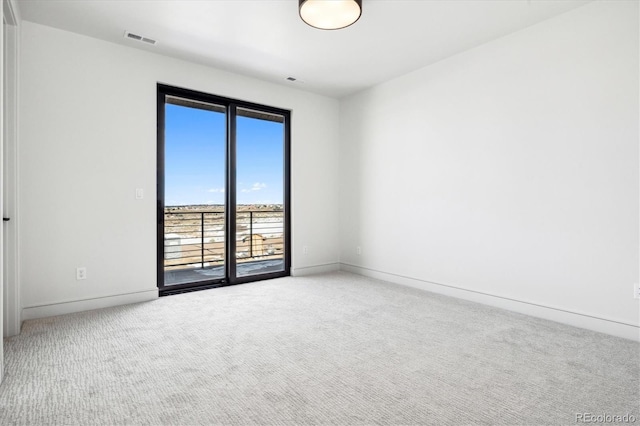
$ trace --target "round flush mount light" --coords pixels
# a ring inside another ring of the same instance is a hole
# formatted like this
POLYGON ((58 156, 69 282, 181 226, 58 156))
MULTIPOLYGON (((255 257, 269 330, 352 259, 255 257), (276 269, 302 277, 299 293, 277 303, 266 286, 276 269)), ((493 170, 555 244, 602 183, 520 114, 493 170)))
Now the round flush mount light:
POLYGON ((360 18, 362 11, 362 0, 299 0, 299 14, 303 21, 312 27, 325 30, 332 30, 344 28, 353 24, 360 18))

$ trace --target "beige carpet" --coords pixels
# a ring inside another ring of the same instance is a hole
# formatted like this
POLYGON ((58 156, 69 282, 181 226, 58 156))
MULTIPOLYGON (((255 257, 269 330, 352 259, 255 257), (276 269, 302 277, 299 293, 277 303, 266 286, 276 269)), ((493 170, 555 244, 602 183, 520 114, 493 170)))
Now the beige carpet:
POLYGON ((0 388, 0 424, 51 424, 178 424, 182 425, 221 424, 420 424, 443 425, 482 424, 576 424, 576 414, 635 416, 640 425, 640 347, 639 343, 344 273, 334 273, 310 277, 288 278, 167 297, 152 302, 25 322, 21 335, 5 340, 7 378, 0 388))

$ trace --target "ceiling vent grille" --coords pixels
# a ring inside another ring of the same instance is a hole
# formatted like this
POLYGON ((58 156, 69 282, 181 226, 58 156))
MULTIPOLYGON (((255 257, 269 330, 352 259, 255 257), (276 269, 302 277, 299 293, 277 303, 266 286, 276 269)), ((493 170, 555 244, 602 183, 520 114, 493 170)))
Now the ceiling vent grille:
POLYGON ((156 40, 136 34, 126 31, 124 37, 130 39, 145 43, 152 45, 154 45, 158 42, 156 40))

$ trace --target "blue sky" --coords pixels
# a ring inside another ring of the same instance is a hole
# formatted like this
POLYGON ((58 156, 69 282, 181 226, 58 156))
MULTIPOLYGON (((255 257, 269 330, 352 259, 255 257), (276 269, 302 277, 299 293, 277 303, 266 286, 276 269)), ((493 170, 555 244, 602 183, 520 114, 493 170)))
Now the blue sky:
MULTIPOLYGON (((165 104, 165 206, 198 204, 224 204, 226 119, 225 114, 169 104, 165 104)), ((283 204, 283 124, 244 117, 237 117, 237 168, 237 204, 283 204)))

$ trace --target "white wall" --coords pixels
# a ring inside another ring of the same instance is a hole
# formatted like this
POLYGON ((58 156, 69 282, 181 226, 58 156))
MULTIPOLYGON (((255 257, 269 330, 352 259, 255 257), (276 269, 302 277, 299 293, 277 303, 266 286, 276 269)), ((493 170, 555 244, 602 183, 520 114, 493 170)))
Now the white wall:
POLYGON ((639 281, 639 122, 638 3, 610 1, 591 4, 344 99, 341 103, 341 259, 346 269, 470 298, 498 296, 513 306, 547 307, 578 314, 570 322, 592 328, 592 316, 625 329, 619 335, 638 336, 639 300, 633 300, 633 283, 639 281), (362 246, 362 256, 355 254, 357 245, 362 246))
POLYGON ((338 102, 332 99, 256 80, 23 21, 21 32, 21 70, 19 182, 21 221, 21 282, 23 318, 27 318, 150 298, 156 293, 156 211, 155 207, 156 139, 156 86, 158 82, 292 110, 292 140, 293 268, 297 271, 338 262, 338 132, 338 102), (86 265, 88 280, 75 281, 75 268, 86 265), (134 188, 145 188, 145 200, 134 200, 134 188), (308 255, 302 256, 302 245, 311 247, 308 255))

